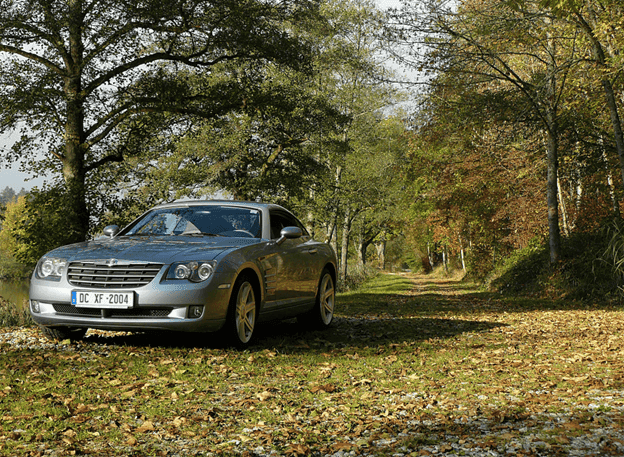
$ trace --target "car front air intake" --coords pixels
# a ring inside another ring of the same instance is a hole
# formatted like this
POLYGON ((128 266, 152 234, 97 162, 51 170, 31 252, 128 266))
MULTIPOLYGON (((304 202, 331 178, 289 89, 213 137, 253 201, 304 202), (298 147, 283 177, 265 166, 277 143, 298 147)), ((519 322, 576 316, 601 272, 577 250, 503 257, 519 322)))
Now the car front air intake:
POLYGON ((68 269, 68 280, 70 284, 79 287, 86 287, 100 289, 116 289, 135 288, 143 286, 147 284, 153 280, 162 268, 163 264, 145 263, 116 263, 109 261, 84 261, 70 263, 68 269))

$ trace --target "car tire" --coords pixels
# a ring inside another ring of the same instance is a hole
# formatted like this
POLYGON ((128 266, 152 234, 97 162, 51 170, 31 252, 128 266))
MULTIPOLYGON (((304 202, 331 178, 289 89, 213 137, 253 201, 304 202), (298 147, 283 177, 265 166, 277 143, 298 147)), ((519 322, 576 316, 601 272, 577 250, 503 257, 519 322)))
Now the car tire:
POLYGON ((40 328, 43 334, 48 338, 52 340, 64 340, 68 339, 73 340, 81 340, 85 335, 88 329, 84 328, 55 327, 49 327, 41 326, 40 328))
POLYGON ((236 280, 230 301, 228 321, 226 324, 226 337, 233 346, 240 348, 244 348, 250 345, 253 339, 257 319, 258 307, 256 295, 256 291, 252 282, 247 276, 241 276, 236 280))
POLYGON ((314 307, 310 312, 302 316, 297 320, 305 325, 310 325, 314 328, 319 329, 324 329, 330 326, 333 319, 335 304, 335 285, 333 277, 328 269, 324 269, 319 282, 316 300, 314 307))

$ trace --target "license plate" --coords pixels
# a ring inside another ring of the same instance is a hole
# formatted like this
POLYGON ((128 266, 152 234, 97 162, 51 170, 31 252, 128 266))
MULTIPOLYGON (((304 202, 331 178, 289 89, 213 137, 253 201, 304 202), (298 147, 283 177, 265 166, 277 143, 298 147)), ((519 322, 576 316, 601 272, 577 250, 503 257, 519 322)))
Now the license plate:
POLYGON ((132 308, 134 304, 134 292, 116 292, 82 291, 72 291, 72 304, 77 307, 104 308, 132 308))

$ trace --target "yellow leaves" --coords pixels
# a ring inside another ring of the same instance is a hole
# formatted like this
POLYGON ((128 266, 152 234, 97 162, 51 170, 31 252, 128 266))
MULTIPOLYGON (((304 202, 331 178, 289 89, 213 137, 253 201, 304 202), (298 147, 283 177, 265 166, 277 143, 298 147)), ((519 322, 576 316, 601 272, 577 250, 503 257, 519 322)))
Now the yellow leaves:
POLYGON ((155 429, 154 424, 150 421, 148 420, 143 422, 143 424, 139 426, 136 430, 137 433, 144 433, 150 431, 154 431, 155 429))
POLYGON ((125 444, 131 446, 135 446, 138 444, 138 440, 132 435, 128 433, 124 434, 124 435, 126 439, 125 442, 125 444))
POLYGON ((332 451, 337 452, 344 451, 348 452, 355 448, 356 447, 353 443, 349 442, 341 441, 336 443, 331 446, 332 451))
POLYGON ((20 196, 16 202, 7 202, 3 215, 4 218, 2 228, 0 231, 0 253, 5 256, 14 256, 19 253, 23 253, 25 249, 24 243, 18 243, 18 238, 25 235, 25 231, 22 226, 26 216, 26 200, 24 196, 20 196))
POLYGON ((264 392, 257 393, 256 396, 260 401, 265 401, 272 397, 272 395, 271 393, 267 391, 262 391, 264 392))
POLYGON ((589 379, 589 376, 587 375, 583 375, 585 376, 569 377, 563 377, 562 380, 573 383, 578 384, 579 384, 589 379))

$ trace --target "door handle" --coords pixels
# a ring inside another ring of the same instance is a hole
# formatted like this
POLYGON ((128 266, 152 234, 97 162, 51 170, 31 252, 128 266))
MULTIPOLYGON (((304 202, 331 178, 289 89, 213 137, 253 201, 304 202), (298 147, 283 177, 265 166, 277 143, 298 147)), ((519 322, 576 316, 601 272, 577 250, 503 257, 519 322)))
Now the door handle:
POLYGON ((313 254, 314 254, 318 253, 318 249, 317 248, 313 248, 311 249, 310 250, 309 248, 308 253, 313 254))

